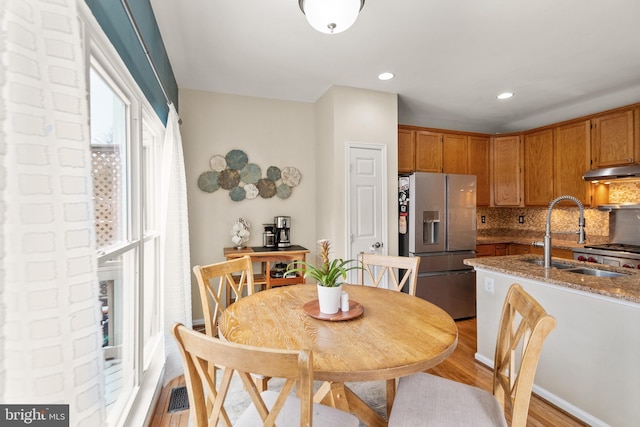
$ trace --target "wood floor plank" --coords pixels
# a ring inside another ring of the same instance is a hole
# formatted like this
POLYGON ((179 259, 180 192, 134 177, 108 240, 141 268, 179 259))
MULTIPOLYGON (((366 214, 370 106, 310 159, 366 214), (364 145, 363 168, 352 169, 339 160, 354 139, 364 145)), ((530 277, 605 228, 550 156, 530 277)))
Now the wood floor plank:
MULTIPOLYGON (((449 358, 428 372, 439 376, 479 387, 490 391, 492 382, 492 370, 473 359, 477 348, 476 333, 476 318, 456 321, 459 332, 459 339, 457 348, 449 358)), ((527 427, 578 427, 587 425, 542 399, 534 394, 531 399, 527 427)), ((150 427, 188 427, 189 411, 182 411, 171 414, 166 413, 168 406, 171 388, 185 385, 184 377, 180 377, 170 382, 164 389, 158 402, 152 422, 150 427)))

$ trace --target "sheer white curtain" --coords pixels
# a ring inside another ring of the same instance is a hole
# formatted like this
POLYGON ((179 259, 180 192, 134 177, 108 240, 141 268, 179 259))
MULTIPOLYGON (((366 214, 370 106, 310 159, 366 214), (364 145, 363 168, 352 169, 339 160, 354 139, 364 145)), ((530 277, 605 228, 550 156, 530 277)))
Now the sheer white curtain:
POLYGON ((165 385, 171 380, 182 373, 182 364, 179 353, 170 329, 175 322, 180 322, 191 328, 192 324, 191 287, 187 195, 184 161, 178 114, 171 103, 167 123, 163 152, 162 177, 162 215, 161 230, 163 238, 162 251, 162 257, 164 292, 164 321, 166 364, 164 378, 165 385))
POLYGON ((69 404, 71 426, 103 426, 105 420, 100 323, 101 318, 97 295, 98 285, 92 206, 91 164, 84 65, 76 1, 1 0, 0 5, 0 83, 2 90, 0 113, 1 202, 0 211, 2 249, 0 258, 0 402, 27 404, 69 404))

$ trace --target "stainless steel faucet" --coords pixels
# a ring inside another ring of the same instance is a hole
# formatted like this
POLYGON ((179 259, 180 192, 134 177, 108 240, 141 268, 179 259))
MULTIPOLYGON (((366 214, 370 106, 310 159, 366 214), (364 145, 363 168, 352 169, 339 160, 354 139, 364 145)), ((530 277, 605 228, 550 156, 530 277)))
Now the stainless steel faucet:
POLYGON ((552 210, 556 203, 563 200, 569 200, 574 202, 579 208, 580 215, 579 219, 578 244, 584 244, 586 240, 584 210, 582 203, 574 196, 564 195, 556 198, 549 203, 546 225, 546 230, 544 238, 544 242, 534 242, 535 246, 544 246, 544 268, 551 268, 552 264, 551 258, 552 260, 551 249, 552 245, 551 228, 551 216, 552 210))

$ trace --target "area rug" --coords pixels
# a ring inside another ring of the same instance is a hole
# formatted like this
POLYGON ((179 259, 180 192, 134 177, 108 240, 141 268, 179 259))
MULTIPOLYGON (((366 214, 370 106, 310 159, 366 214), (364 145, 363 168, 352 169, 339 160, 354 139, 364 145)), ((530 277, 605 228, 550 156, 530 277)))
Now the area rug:
MULTIPOLYGON (((349 388, 381 416, 386 419, 386 381, 375 381, 372 382, 345 383, 349 388)), ((250 399, 244 390, 242 383, 238 376, 235 374, 226 401, 225 407, 232 423, 235 421, 249 404, 250 399)), ((280 390, 284 380, 274 378, 269 380, 268 387, 271 390, 280 390)), ((314 384, 314 391, 319 389, 323 382, 316 381, 314 384)), ((366 426, 362 421, 359 426, 366 426)))

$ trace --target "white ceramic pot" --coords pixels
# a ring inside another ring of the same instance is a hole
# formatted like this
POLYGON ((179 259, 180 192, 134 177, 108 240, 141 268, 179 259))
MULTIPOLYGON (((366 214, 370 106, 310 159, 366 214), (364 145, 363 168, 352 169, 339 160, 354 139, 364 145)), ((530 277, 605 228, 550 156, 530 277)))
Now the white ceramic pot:
POLYGON ((342 289, 342 285, 335 287, 328 287, 322 286, 318 284, 317 287, 318 292, 319 308, 320 312, 327 314, 333 314, 337 313, 340 307, 340 302, 342 289))

